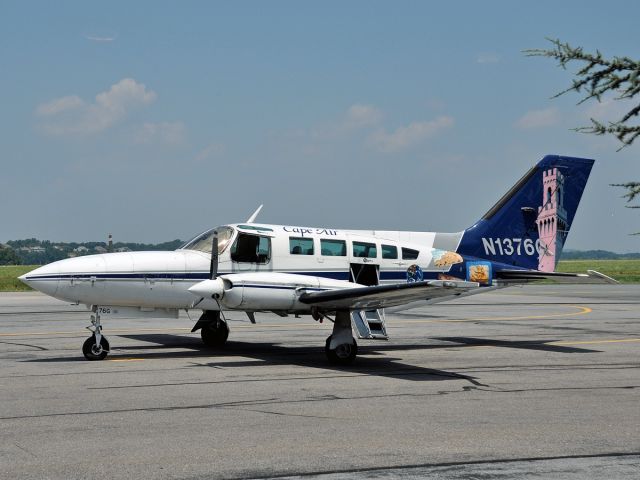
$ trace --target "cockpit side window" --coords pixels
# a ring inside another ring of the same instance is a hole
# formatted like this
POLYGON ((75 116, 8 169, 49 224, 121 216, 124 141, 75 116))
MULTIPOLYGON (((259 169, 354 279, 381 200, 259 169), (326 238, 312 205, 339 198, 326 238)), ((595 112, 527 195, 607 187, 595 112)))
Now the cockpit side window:
POLYGON ((234 234, 234 229, 226 226, 221 226, 209 230, 197 236, 182 246, 181 249, 200 251, 205 253, 210 254, 212 249, 212 238, 216 229, 218 233, 218 253, 221 254, 228 246, 234 234))
POLYGON ((270 238, 256 235, 250 235, 243 233, 239 233, 231 248, 231 259, 235 262, 251 263, 264 264, 270 262, 271 246, 270 238))

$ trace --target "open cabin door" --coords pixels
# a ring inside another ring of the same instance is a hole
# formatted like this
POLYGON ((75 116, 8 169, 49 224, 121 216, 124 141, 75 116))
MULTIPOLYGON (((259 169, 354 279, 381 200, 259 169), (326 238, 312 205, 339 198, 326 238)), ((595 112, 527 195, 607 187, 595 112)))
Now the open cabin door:
MULTIPOLYGON (((351 249, 349 253, 350 271, 350 281, 356 283, 363 285, 370 286, 378 285, 380 278, 380 270, 378 246, 374 243, 357 240, 353 240, 350 245, 351 249)), ((351 312, 352 325, 359 338, 364 339, 370 339, 387 340, 388 336, 386 332, 384 313, 383 309, 375 310, 355 310, 351 312)))
POLYGON ((230 256, 232 263, 232 270, 240 272, 271 270, 272 253, 270 236, 243 232, 239 231, 230 249, 230 256))

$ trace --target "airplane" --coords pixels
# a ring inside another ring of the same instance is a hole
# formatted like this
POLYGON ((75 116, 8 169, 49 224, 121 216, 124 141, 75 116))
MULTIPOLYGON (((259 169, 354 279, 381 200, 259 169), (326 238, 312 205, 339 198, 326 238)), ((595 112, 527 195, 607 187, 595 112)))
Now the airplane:
POLYGON ((179 310, 202 310, 191 332, 199 330, 205 346, 219 348, 226 342, 230 331, 224 312, 243 311, 254 324, 257 312, 273 312, 283 317, 306 315, 321 323, 325 318, 333 322, 333 329, 324 346, 330 364, 347 365, 356 360, 357 348, 354 332, 360 339, 387 340, 385 311, 406 309, 542 279, 570 282, 618 283, 612 279, 590 269, 585 275, 554 272, 595 160, 548 154, 525 174, 484 216, 468 229, 455 233, 332 229, 255 223, 260 207, 246 222, 219 226, 203 232, 174 251, 108 253, 70 258, 45 265, 19 277, 24 283, 52 297, 77 304, 85 304, 91 311, 90 335, 81 348, 87 360, 102 360, 109 354, 110 344, 102 330, 102 318, 178 318, 179 310))

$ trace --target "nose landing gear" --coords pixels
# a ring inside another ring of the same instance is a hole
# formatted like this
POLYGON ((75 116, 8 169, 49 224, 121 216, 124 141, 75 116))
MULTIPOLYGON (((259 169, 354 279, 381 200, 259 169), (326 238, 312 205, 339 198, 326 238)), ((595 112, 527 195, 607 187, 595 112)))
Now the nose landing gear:
POLYGON ((92 332, 92 335, 84 341, 82 349, 84 355, 86 359, 92 361, 105 359, 110 351, 110 346, 106 337, 102 335, 102 329, 100 321, 99 307, 94 306, 93 309, 94 312, 91 316, 91 325, 86 328, 92 332))
POLYGON ((204 312, 192 330, 192 332, 201 329, 201 337, 204 344, 208 347, 220 347, 225 344, 229 335, 229 328, 227 323, 221 316, 220 311, 209 311, 204 311, 204 312))

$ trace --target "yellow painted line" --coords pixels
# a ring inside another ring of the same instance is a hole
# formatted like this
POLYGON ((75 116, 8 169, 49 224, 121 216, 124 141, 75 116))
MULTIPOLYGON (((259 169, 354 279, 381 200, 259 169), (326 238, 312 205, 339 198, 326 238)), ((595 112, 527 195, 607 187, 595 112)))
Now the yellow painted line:
POLYGON ((546 345, 568 346, 577 345, 600 344, 615 343, 640 343, 640 338, 632 338, 630 339, 607 339, 587 341, 564 342, 558 341, 560 342, 551 342, 546 345))
POLYGON ((481 321, 489 322, 502 321, 524 320, 545 319, 583 315, 592 312, 592 308, 574 305, 571 305, 567 307, 578 309, 579 311, 575 312, 556 314, 522 316, 506 317, 481 317, 465 319, 433 320, 404 320, 391 322, 390 326, 397 324, 422 323, 457 323, 481 321))
MULTIPOLYGON (((41 332, 8 333, 0 333, 0 337, 27 336, 59 335, 75 335, 87 332, 83 330, 77 330, 75 331, 41 332)), ((109 333, 117 335, 119 333, 147 332, 166 331, 185 331, 189 332, 190 328, 150 328, 146 329, 109 329, 109 333)))
MULTIPOLYGON (((479 321, 486 322, 545 319, 567 317, 587 314, 593 311, 591 308, 577 305, 567 305, 568 308, 578 309, 580 311, 554 314, 538 315, 503 317, 480 317, 464 319, 429 320, 425 319, 407 320, 398 320, 390 322, 389 326, 407 324, 430 323, 456 323, 475 322, 479 321)), ((302 323, 268 324, 262 323, 255 325, 231 325, 232 330, 245 328, 249 329, 264 328, 290 328, 294 327, 307 328, 317 328, 317 323, 302 323)), ((148 328, 126 329, 108 329, 105 334, 116 335, 126 333, 155 332, 166 332, 170 331, 185 332, 190 332, 191 328, 179 327, 171 328, 148 328)), ((33 336, 76 335, 85 333, 83 329, 75 331, 34 332, 12 333, 0 333, 0 337, 33 336)), ((546 305, 540 304, 535 306, 546 305)))
MULTIPOLYGON (((105 334, 116 335, 127 333, 152 332, 166 332, 170 331, 187 332, 191 332, 191 328, 183 327, 178 328, 154 328, 132 329, 111 329, 109 328, 104 331, 105 334)), ((32 336, 77 335, 87 333, 83 330, 77 330, 75 331, 34 332, 10 333, 0 333, 0 337, 32 336)), ((288 328, 292 327, 311 328, 315 328, 318 326, 314 323, 309 323, 299 324, 292 323, 288 324, 268 324, 246 325, 231 325, 231 330, 246 328, 288 328)))

